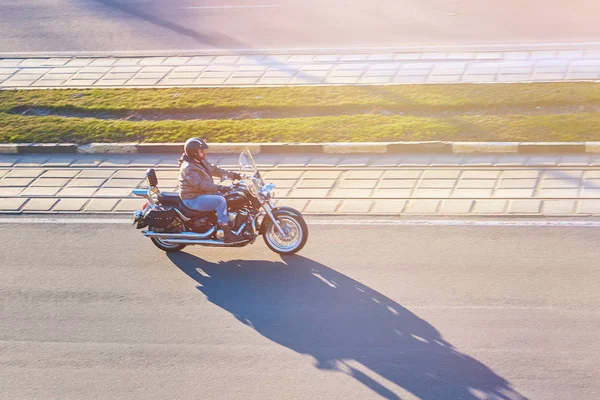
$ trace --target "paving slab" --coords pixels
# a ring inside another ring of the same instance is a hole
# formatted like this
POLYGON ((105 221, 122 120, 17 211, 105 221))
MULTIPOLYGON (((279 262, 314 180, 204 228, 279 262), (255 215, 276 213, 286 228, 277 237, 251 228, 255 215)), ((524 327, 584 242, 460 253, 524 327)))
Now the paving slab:
POLYGON ((499 189, 534 189, 538 183, 538 179, 502 179, 498 182, 497 187, 499 189))
POLYGON ((541 212, 542 202, 541 200, 511 200, 509 207, 509 213, 514 214, 537 214, 541 212))
POLYGON ((461 179, 457 184, 456 188, 463 189, 493 189, 496 185, 498 181, 494 179, 461 179))
POLYGON ((460 177, 464 180, 481 180, 498 179, 502 171, 496 170, 478 170, 480 171, 472 170, 467 170, 462 173, 460 177))
POLYGON ((126 199, 120 200, 118 204, 115 208, 115 211, 124 212, 128 212, 126 211, 132 212, 141 209, 144 204, 146 201, 145 199, 137 198, 133 199, 126 199))
POLYGON ((503 214, 507 207, 508 201, 504 200, 481 200, 477 199, 473 209, 473 213, 478 214, 503 214))
POLYGON ((14 169, 10 171, 5 175, 5 178, 36 178, 43 174, 45 170, 41 169, 14 169))
MULTIPOLYGON (((67 185, 70 180, 69 178, 46 178, 42 177, 37 179, 31 183, 32 188, 33 187, 62 187, 67 185)), ((2 181, 0 181, 0 186, 2 183, 2 181)))
POLYGON ((372 194, 372 198, 385 199, 405 199, 410 197, 414 189, 375 189, 372 194))
POLYGON ((535 190, 527 189, 495 189, 492 197, 499 198, 532 198, 535 190))
POLYGON ((266 174, 265 179, 298 179, 303 175, 304 171, 271 171, 266 174))
POLYGON ((85 206, 85 211, 92 212, 108 212, 113 210, 119 201, 118 199, 93 199, 85 206))
POLYGON ((472 199, 481 198, 487 198, 491 197, 493 190, 491 189, 466 189, 456 188, 452 193, 452 197, 457 198, 474 198, 472 199))
POLYGON ((50 170, 46 170, 41 177, 46 178, 72 178, 78 175, 81 171, 82 170, 70 169, 54 169, 50 170))
POLYGON ((276 201, 276 205, 279 206, 285 206, 293 208, 303 213, 308 203, 308 200, 304 199, 279 199, 277 200, 276 201))
POLYGON ((415 179, 390 179, 384 180, 379 181, 379 185, 377 187, 380 189, 411 189, 416 186, 417 180, 415 179))
MULTIPOLYGON (((412 197, 419 198, 450 198, 452 193, 452 189, 441 189, 439 188, 433 189, 417 188, 412 191, 412 197)), ((459 195, 455 197, 460 197, 459 195)))
POLYGON ((95 192, 94 196, 97 197, 128 197, 132 196, 132 189, 134 188, 100 188, 95 192))
POLYGON ((408 214, 412 214, 431 215, 436 214, 440 204, 440 200, 410 200, 406 206, 405 211, 408 214))
POLYGON ((0 198, 0 211, 18 211, 28 199, 24 198, 0 198))
MULTIPOLYGON (((322 179, 326 180, 329 179, 338 179, 342 172, 340 171, 335 171, 327 170, 325 171, 308 171, 304 173, 303 178, 305 179, 309 179, 313 180, 322 179)), ((271 179, 270 176, 269 179, 271 179)))
POLYGON ((559 189, 539 189, 535 195, 536 197, 547 198, 574 198, 578 197, 579 189, 569 189, 561 188, 559 189))
POLYGON ((423 170, 388 170, 383 174, 383 179, 416 179, 420 178, 423 173, 423 170))
POLYGON ((309 204, 305 210, 308 213, 334 213, 337 209, 341 200, 331 200, 317 199, 315 200, 310 200, 309 204))
POLYGON ((369 212, 374 202, 370 200, 349 200, 344 200, 340 208, 340 213, 350 213, 348 214, 358 213, 365 214, 369 212))
POLYGON ((501 177, 504 179, 538 179, 541 173, 539 170, 531 169, 528 170, 524 169, 518 169, 516 170, 506 170, 502 171, 501 177))
POLYGON ((455 187, 457 183, 457 181, 453 179, 424 179, 419 181, 417 185, 418 189, 451 189, 455 187))
POLYGON ((360 180, 365 179, 369 180, 378 179, 384 174, 385 170, 354 170, 349 172, 345 175, 344 179, 351 180, 360 180))
POLYGON ((87 170, 83 170, 78 176, 78 178, 108 178, 112 176, 116 173, 116 170, 104 169, 89 169, 87 170))
MULTIPOLYGON (((107 188, 131 188, 129 189, 137 188, 140 184, 144 183, 146 186, 145 180, 139 179, 118 179, 112 178, 105 182, 102 187, 107 188)), ((162 185, 168 185, 168 183, 163 180, 162 185)))
POLYGON ((0 197, 15 197, 21 194, 26 188, 24 187, 0 187, 0 197))
POLYGON ((32 183, 33 182, 34 178, 2 178, 0 181, 0 187, 25 187, 32 183))
POLYGON ((456 179, 460 176, 461 172, 460 170, 442 169, 432 169, 424 171, 421 179, 456 179))
POLYGON ((373 189, 347 189, 340 188, 336 189, 333 189, 330 193, 329 197, 344 198, 366 198, 371 197, 373 193, 373 189))
POLYGON ((444 200, 441 205, 439 213, 445 215, 455 215, 466 214, 470 213, 472 207, 473 207, 474 200, 444 200))
POLYGON ((376 180, 342 180, 339 186, 340 188, 347 189, 372 189, 376 186, 378 181, 376 180))
POLYGON ((58 196, 63 197, 89 197, 93 196, 98 189, 95 187, 64 187, 58 192, 58 196))
MULTIPOLYGON (((22 196, 55 196, 61 189, 61 187, 28 187, 23 190, 20 194, 22 196)), ((0 190, 0 194, 2 194, 2 190, 0 190)))
POLYGON ((575 209, 576 201, 574 200, 544 200, 542 208, 544 214, 551 215, 569 215, 573 213, 575 209))
POLYGON ((578 213, 587 214, 599 215, 600 213, 600 201, 596 200, 579 200, 578 205, 578 213))
POLYGON ((39 198, 35 198, 29 200, 25 206, 23 207, 22 211, 50 211, 54 205, 58 202, 58 199, 48 198, 50 199, 39 198))
POLYGON ((71 180, 70 180, 67 185, 67 186, 72 187, 92 187, 96 188, 101 186, 105 181, 105 179, 81 178, 76 178, 71 180))
POLYGON ((294 187, 301 189, 326 188, 331 189, 335 184, 336 180, 326 180, 308 179, 304 179, 297 183, 296 185, 295 181, 290 180, 284 181, 272 182, 276 184, 276 188, 289 188, 294 187))
POLYGON ((600 188, 583 188, 579 193, 579 198, 591 198, 600 199, 600 188))
POLYGON ((71 212, 81 211, 86 203, 90 200, 86 199, 60 199, 57 204, 53 209, 53 211, 73 211, 71 212))
POLYGON ((377 214, 401 214, 406 206, 407 200, 394 199, 396 200, 376 200, 371 210, 372 213, 377 214))

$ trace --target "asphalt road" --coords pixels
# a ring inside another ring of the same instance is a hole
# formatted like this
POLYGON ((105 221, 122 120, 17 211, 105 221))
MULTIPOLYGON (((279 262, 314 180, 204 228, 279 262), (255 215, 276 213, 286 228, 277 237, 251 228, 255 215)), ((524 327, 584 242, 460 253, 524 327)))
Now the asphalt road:
POLYGON ((0 398, 46 399, 50 398, 357 399, 379 398, 398 399, 497 399, 593 399, 600 393, 600 311, 598 228, 396 227, 312 226, 310 242, 300 256, 280 258, 258 241, 254 246, 235 250, 196 248, 168 257, 128 225, 5 225, 0 225, 0 301, 0 398))
POLYGON ((346 48, 484 44, 558 42, 600 42, 600 26, 596 18, 600 12, 600 3, 584 0, 551 3, 543 0, 516 1, 496 0, 486 1, 464 0, 377 0, 369 1, 329 0, 171 0, 5 0, 0 3, 0 52, 149 51, 248 49, 254 50, 346 48))

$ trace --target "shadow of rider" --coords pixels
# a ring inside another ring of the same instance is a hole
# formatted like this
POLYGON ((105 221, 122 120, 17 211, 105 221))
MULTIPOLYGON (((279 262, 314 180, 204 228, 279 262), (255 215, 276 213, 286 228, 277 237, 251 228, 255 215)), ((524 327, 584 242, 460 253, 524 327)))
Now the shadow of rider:
POLYGON ((461 353, 443 339, 434 327, 416 315, 384 295, 326 266, 301 256, 285 257, 282 262, 256 261, 232 261, 212 263, 186 253, 168 254, 173 263, 185 273, 200 284, 198 288, 213 303, 233 314, 237 319, 271 340, 294 351, 314 357, 317 368, 343 372, 360 381, 384 398, 399 399, 391 387, 387 387, 354 367, 357 363, 423 399, 525 399, 508 382, 477 360, 461 353))

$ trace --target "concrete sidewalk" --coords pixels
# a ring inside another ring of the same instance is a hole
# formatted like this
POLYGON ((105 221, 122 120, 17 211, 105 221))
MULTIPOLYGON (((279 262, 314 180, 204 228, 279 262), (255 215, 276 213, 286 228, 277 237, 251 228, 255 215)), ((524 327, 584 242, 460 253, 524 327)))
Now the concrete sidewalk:
POLYGON ((539 51, 397 53, 375 54, 288 55, 194 56, 170 57, 69 57, 43 58, 10 58, 0 59, 0 88, 157 87, 251 86, 290 85, 317 85, 443 83, 532 82, 559 81, 592 81, 600 79, 600 50, 537 50, 539 51))
MULTIPOLYGON (((458 216, 462 215, 529 216, 600 216, 600 156, 535 156, 519 155, 477 156, 442 155, 388 155, 354 156, 314 155, 257 155, 257 162, 267 180, 276 184, 277 201, 296 208, 308 214, 403 215, 435 215, 458 216)), ((153 167, 158 170, 159 186, 164 191, 174 190, 177 185, 177 157, 173 155, 73 155, 68 156, 36 155, 13 156, 0 154, 0 213, 40 213, 56 212, 79 213, 128 213, 140 207, 144 201, 131 195, 131 189, 146 185, 143 179, 146 168, 153 167)), ((215 155, 211 161, 227 168, 237 168, 237 156, 215 155)))

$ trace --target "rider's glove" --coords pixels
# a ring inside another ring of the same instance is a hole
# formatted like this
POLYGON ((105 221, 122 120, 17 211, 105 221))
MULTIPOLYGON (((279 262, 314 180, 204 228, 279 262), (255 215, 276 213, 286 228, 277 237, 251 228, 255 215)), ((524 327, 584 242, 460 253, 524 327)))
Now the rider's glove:
POLYGON ((231 190, 232 189, 228 186, 223 185, 219 185, 217 191, 222 194, 226 194, 230 192, 231 190))
POLYGON ((242 180, 242 178, 241 174, 237 173, 238 172, 234 172, 232 173, 231 174, 231 178, 234 180, 238 180, 238 181, 242 180))

